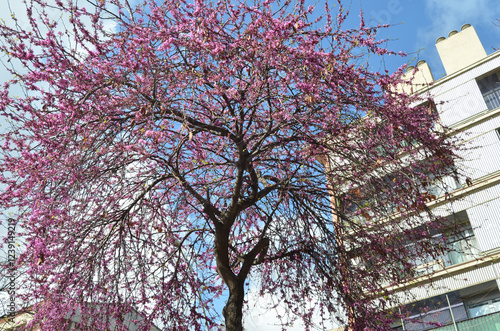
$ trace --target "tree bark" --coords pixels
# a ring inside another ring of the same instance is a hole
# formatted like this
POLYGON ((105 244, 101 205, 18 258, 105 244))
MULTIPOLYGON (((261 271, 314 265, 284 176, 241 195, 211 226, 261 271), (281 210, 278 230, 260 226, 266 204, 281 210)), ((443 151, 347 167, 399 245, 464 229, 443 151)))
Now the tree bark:
POLYGON ((244 299, 244 290, 243 281, 242 281, 235 284, 229 288, 229 298, 223 310, 223 315, 225 319, 226 331, 243 331, 242 319, 243 315, 242 311, 244 299))

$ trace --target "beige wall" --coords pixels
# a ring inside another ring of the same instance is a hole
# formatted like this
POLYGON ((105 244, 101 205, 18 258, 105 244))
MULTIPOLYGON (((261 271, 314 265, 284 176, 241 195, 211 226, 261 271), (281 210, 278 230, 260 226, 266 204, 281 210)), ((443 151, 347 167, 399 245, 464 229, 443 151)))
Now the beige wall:
POLYGON ((487 56, 480 40, 475 31, 474 27, 468 24, 462 25, 461 32, 452 31, 447 39, 443 37, 438 38, 436 42, 436 46, 447 75, 449 75, 478 61, 487 56))
POLYGON ((421 89, 430 85, 434 80, 432 73, 429 66, 425 61, 422 60, 417 63, 417 68, 411 66, 407 67, 407 71, 402 78, 406 83, 398 84, 396 91, 401 93, 411 94, 415 93, 421 89))

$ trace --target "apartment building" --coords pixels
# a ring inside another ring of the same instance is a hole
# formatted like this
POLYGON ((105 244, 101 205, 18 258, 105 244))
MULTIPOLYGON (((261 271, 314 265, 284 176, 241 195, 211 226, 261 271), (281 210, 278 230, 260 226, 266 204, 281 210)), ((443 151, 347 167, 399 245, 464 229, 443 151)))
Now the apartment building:
MULTIPOLYGON (((409 94, 417 93, 427 100, 434 100, 431 104, 432 110, 439 112, 441 125, 448 128, 449 135, 458 135, 465 145, 461 153, 462 160, 456 166, 462 175, 457 178, 446 177, 427 187, 432 199, 426 204, 435 214, 451 220, 450 224, 459 224, 460 232, 452 235, 445 233, 435 233, 436 240, 446 237, 445 241, 451 250, 438 257, 424 258, 414 261, 414 277, 410 282, 389 287, 402 305, 392 309, 399 309, 407 317, 393 323, 392 328, 398 330, 478 331, 489 330, 500 330, 500 109, 500 51, 487 55, 473 27, 466 23, 460 30, 450 32, 447 38, 441 37, 437 39, 436 46, 446 72, 445 77, 435 80, 427 63, 420 60, 416 65, 418 70, 410 66, 403 78, 411 83, 399 85, 398 89, 409 94)), ((345 330, 342 326, 335 331, 345 330)))
MULTIPOLYGON (((34 314, 30 307, 27 309, 16 314, 5 316, 0 316, 0 331, 15 331, 19 330, 34 331, 39 331, 43 329, 38 325, 33 326, 30 328, 25 327, 33 318, 34 314)), ((143 319, 134 309, 126 315, 124 319, 127 330, 132 331, 137 331, 139 328, 135 321, 143 319)), ((69 323, 67 330, 88 330, 88 327, 83 327, 81 323, 81 315, 77 312, 75 315, 68 317, 69 323)), ((150 330, 153 331, 161 331, 157 326, 152 326, 150 330)), ((112 318, 111 323, 111 330, 115 330, 115 323, 112 318)))
POLYGON ((459 179, 444 179, 444 185, 435 185, 432 194, 437 198, 427 204, 435 214, 451 218, 461 223, 461 235, 447 239, 453 250, 436 259, 422 259, 416 267, 418 277, 410 283, 396 286, 402 298, 410 297, 402 308, 411 318, 395 322, 392 328, 396 330, 500 330, 500 135, 500 51, 487 55, 473 27, 467 23, 458 31, 451 31, 447 37, 437 38, 436 46, 447 75, 435 81, 426 61, 417 62, 418 71, 414 74, 414 67, 408 67, 406 78, 414 77, 410 84, 400 87, 408 93, 417 93, 433 100, 443 126, 450 128, 450 134, 460 135, 466 145, 466 151, 462 153, 463 161, 456 165, 464 175, 459 179))

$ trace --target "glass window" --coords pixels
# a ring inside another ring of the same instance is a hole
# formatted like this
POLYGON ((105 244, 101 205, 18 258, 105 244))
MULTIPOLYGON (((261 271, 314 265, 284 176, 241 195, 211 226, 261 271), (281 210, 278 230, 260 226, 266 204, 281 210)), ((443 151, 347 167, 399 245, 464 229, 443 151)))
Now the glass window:
POLYGON ((466 310, 462 299, 457 291, 447 293, 448 298, 443 294, 414 303, 409 307, 403 307, 403 312, 408 309, 411 316, 405 322, 405 330, 424 330, 433 329, 440 325, 447 325, 452 323, 450 308, 452 309, 455 320, 460 321, 467 318, 466 310), (448 299, 450 304, 448 306, 448 299))
POLYGON ((444 260, 446 266, 454 265, 472 260, 479 256, 479 252, 477 242, 471 227, 469 223, 459 234, 451 236, 447 238, 447 245, 450 250, 446 256, 444 260))
POLYGON ((477 82, 484 99, 489 110, 493 110, 500 107, 500 71, 497 71, 481 79, 477 82))
MULTIPOLYGON (((428 231, 432 236, 432 240, 436 243, 446 247, 442 255, 438 256, 421 255, 412 257, 411 261, 415 267, 414 268, 415 276, 419 276, 440 270, 446 267, 457 264, 473 260, 481 255, 478 245, 465 210, 448 217, 451 226, 452 222, 461 223, 458 229, 451 229, 442 233, 436 233, 431 226, 422 226, 422 230, 428 231)), ((408 246, 410 247, 415 244, 409 243, 408 246)))
POLYGON ((500 312, 500 298, 499 298, 491 300, 485 301, 471 305, 469 305, 469 314, 471 318, 485 315, 497 312, 500 312))

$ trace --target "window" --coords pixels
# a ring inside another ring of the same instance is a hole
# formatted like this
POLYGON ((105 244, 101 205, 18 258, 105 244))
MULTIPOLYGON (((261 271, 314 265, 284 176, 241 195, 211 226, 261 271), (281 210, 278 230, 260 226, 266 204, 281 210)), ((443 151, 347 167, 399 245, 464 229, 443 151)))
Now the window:
POLYGON ((456 291, 423 300, 402 308, 403 310, 408 312, 410 316, 405 322, 405 330, 423 330, 434 329, 438 324, 442 324, 446 325, 452 323, 451 311, 452 311, 456 322, 467 319, 466 310, 463 301, 456 291))
POLYGON ((431 273, 453 265, 465 262, 470 261, 480 256, 480 252, 478 248, 477 242, 470 224, 466 211, 462 211, 448 217, 450 224, 459 223, 459 228, 450 229, 441 233, 437 233, 430 227, 422 226, 422 229, 427 229, 432 235, 433 240, 437 243, 443 244, 446 248, 445 252, 440 256, 436 258, 431 256, 423 256, 413 259, 415 276, 419 276, 431 273))
POLYGON ((460 263, 472 260, 479 256, 479 252, 477 242, 471 227, 469 223, 463 228, 459 234, 451 236, 447 239, 447 244, 450 250, 444 258, 445 266, 449 266, 460 263))
POLYGON ((496 298, 496 299, 489 300, 481 302, 471 305, 469 305, 469 314, 471 318, 477 317, 497 312, 500 312, 500 298, 496 298))
POLYGON ((351 227, 354 223, 360 225, 366 224, 367 221, 370 221, 374 214, 370 211, 370 207, 375 206, 375 201, 365 196, 361 188, 352 188, 347 193, 342 195, 339 201, 340 209, 349 219, 349 223, 346 223, 347 228, 351 227))
POLYGON ((479 88, 486 103, 488 110, 493 110, 500 107, 500 70, 499 70, 477 81, 479 88))
MULTIPOLYGON (((409 317, 404 319, 404 330, 422 330, 435 329, 438 323, 449 326, 442 328, 437 328, 437 330, 453 330, 451 311, 459 330, 490 330, 487 325, 480 320, 468 325, 457 323, 469 319, 500 312, 500 294, 495 280, 488 282, 479 284, 459 290, 436 296, 401 307, 402 313, 409 317)), ((393 327, 401 327, 398 323, 394 323, 393 327)), ((498 330, 498 327, 493 326, 492 330, 498 330)))

